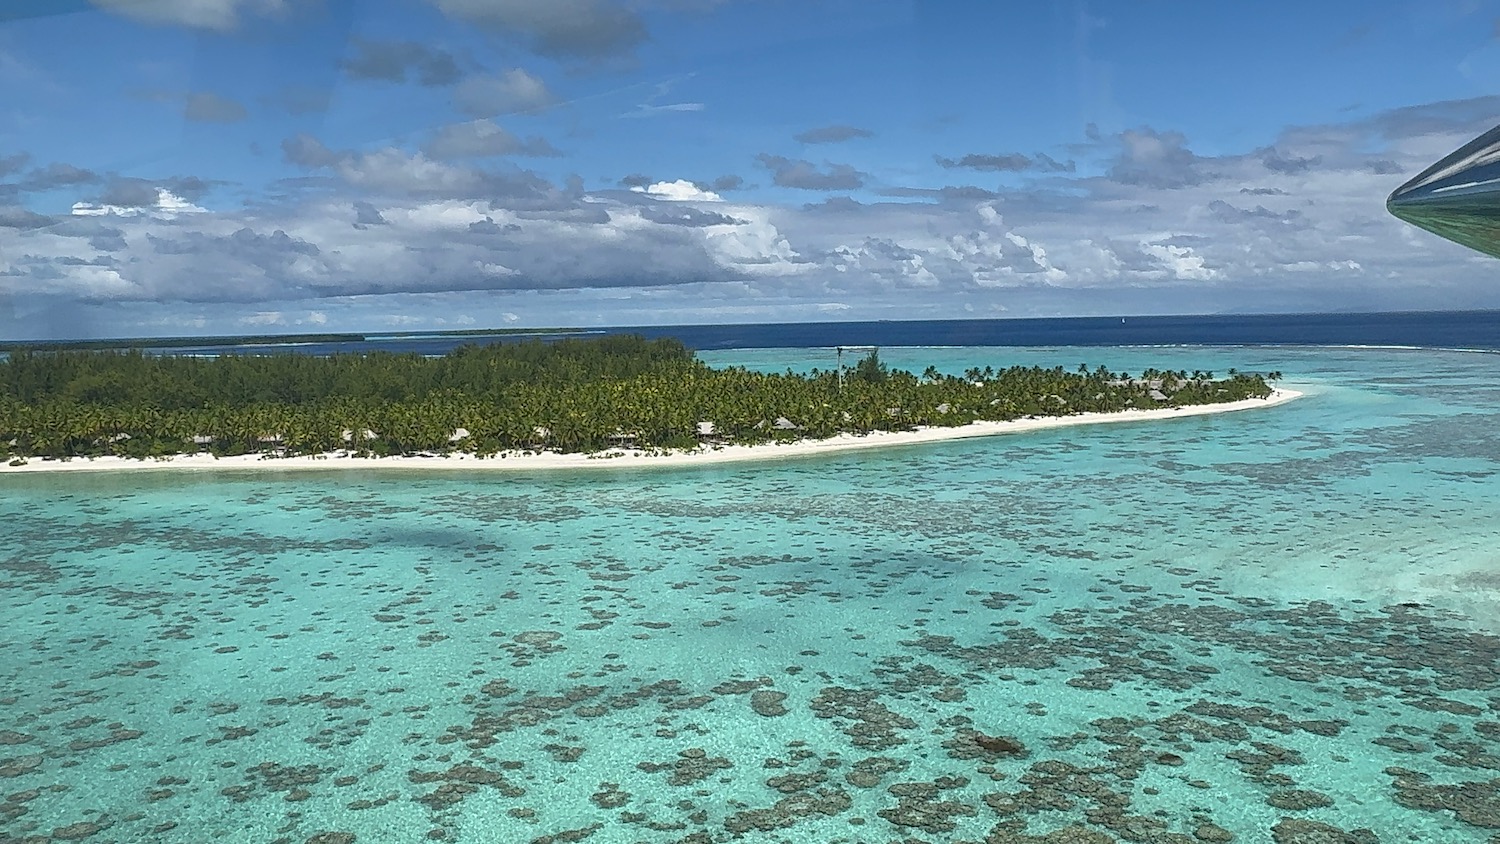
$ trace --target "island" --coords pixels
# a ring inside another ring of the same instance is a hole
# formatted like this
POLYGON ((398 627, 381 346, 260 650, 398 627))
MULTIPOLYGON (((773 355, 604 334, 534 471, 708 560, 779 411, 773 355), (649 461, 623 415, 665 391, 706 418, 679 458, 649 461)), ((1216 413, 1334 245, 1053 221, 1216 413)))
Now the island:
POLYGON ((597 329, 559 327, 555 328, 494 328, 420 332, 266 334, 246 335, 89 339, 54 341, 26 341, 0 342, 0 355, 25 351, 126 350, 222 349, 232 347, 290 347, 314 344, 342 344, 415 338, 503 338, 529 336, 554 337, 602 333, 597 329))
POLYGON ((295 354, 180 356, 133 351, 16 351, 0 363, 0 456, 7 471, 140 465, 219 466, 274 462, 283 466, 433 465, 435 457, 520 468, 694 456, 731 459, 973 436, 1047 426, 1199 414, 1261 406, 1298 395, 1270 387, 1281 373, 1146 371, 1133 375, 1100 368, 973 368, 962 374, 891 370, 874 350, 845 370, 768 373, 737 367, 711 367, 677 340, 612 335, 593 338, 462 346, 439 357, 381 352, 316 356, 295 354))

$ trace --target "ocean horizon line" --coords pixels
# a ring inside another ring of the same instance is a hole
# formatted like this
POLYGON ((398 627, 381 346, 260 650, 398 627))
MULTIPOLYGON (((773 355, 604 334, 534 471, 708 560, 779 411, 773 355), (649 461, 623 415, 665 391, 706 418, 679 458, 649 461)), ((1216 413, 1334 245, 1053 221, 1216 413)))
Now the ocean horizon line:
MULTIPOLYGON (((117 348, 168 344, 189 347, 197 343, 239 342, 230 344, 238 347, 312 345, 329 342, 393 342, 435 339, 514 337, 643 332, 657 336, 686 331, 731 331, 751 329, 799 329, 817 326, 838 328, 881 326, 896 328, 997 325, 1086 325, 1138 327, 1140 322, 1181 326, 1184 320, 1210 327, 1240 322, 1261 323, 1282 320, 1330 319, 1349 325, 1395 320, 1426 322, 1447 317, 1458 317, 1467 322, 1477 317, 1493 317, 1500 326, 1500 309, 1404 310, 1201 313, 1122 313, 1095 315, 1045 316, 939 317, 916 319, 891 319, 887 318, 819 320, 702 322, 552 326, 499 326, 477 329, 428 329, 405 331, 351 328, 331 331, 240 334, 230 332, 195 335, 162 335, 0 339, 0 351, 24 347, 115 344, 117 348)), ((976 345, 972 343, 945 343, 934 347, 976 345)), ((1338 343, 1304 343, 1300 345, 1363 345, 1338 343)), ((1418 344, 1418 348, 1431 348, 1431 344, 1418 344)), ((1256 345, 1277 344, 1270 340, 1256 345)))

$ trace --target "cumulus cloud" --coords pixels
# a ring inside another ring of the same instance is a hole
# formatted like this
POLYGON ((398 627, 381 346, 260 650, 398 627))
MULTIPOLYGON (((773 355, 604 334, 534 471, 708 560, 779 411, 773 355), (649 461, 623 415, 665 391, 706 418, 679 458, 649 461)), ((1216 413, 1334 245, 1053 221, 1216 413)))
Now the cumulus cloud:
POLYGON ((1182 133, 1174 131, 1161 131, 1148 127, 1121 132, 1117 139, 1119 151, 1109 170, 1109 177, 1116 182, 1127 185, 1165 189, 1188 187, 1200 184, 1210 178, 1211 174, 1205 168, 1205 161, 1187 148, 1187 139, 1182 133))
POLYGON ((131 217, 146 215, 163 219, 170 219, 182 214, 192 214, 205 213, 205 209, 164 188, 133 181, 119 182, 111 185, 100 202, 76 202, 71 209, 72 216, 108 216, 131 217))
POLYGON ((553 157, 561 154, 543 138, 533 137, 522 140, 489 120, 477 120, 442 126, 422 148, 429 157, 440 160, 511 155, 541 157, 553 157))
POLYGON ((79 208, 129 208, 173 212, 192 211, 195 207, 191 203, 203 197, 218 183, 193 176, 178 176, 156 179, 111 175, 105 182, 103 190, 93 201, 77 203, 79 208))
POLYGON ((440 197, 487 198, 508 203, 529 212, 572 213, 585 217, 598 216, 598 211, 581 203, 582 185, 575 180, 561 187, 555 187, 534 173, 514 167, 487 168, 438 160, 425 151, 412 152, 392 146, 369 150, 333 150, 314 137, 303 133, 284 140, 282 146, 286 161, 313 170, 328 170, 345 187, 363 194, 390 197, 440 197))
POLYGON ((240 24, 242 16, 274 16, 285 12, 291 4, 286 0, 89 0, 97 7, 146 23, 164 25, 178 25, 190 28, 226 32, 234 29, 240 24))
POLYGON ((453 172, 418 155, 389 149, 370 152, 330 151, 337 161, 327 167, 352 186, 373 182, 382 198, 351 200, 319 195, 279 209, 190 215, 166 213, 185 204, 162 194, 153 208, 80 206, 65 227, 40 215, 8 209, 0 217, 9 232, 21 226, 38 233, 21 248, 0 231, 0 274, 29 279, 25 291, 70 296, 81 302, 253 303, 279 301, 319 302, 331 298, 471 290, 545 290, 633 288, 725 282, 785 271, 797 256, 763 212, 754 208, 711 210, 696 205, 713 201, 687 183, 667 183, 655 193, 627 194, 616 200, 587 196, 576 183, 555 187, 536 177, 510 174, 521 189, 506 191, 498 174, 467 172, 466 177, 492 180, 478 188, 451 178, 453 172))
POLYGON ((874 133, 870 130, 842 124, 836 124, 806 130, 794 136, 794 140, 806 144, 822 144, 844 142, 852 139, 873 137, 874 133))
POLYGON ((381 194, 453 196, 466 195, 472 192, 483 192, 489 180, 478 171, 435 161, 420 153, 409 154, 392 146, 374 151, 343 154, 334 166, 337 172, 350 186, 381 194))
POLYGON ((448 51, 411 41, 384 41, 355 38, 351 42, 353 53, 341 64, 350 78, 400 83, 410 80, 429 87, 450 85, 458 81, 461 74, 456 58, 448 51))
MULTIPOLYGON (((14 296, 49 296, 124 312, 132 303, 201 303, 204 312, 229 313, 326 313, 332 325, 352 296, 387 314, 434 298, 474 314, 470 291, 503 293, 504 310, 566 321, 565 303, 616 319, 817 318, 822 305, 847 304, 850 316, 951 316, 965 311, 1013 314, 1308 309, 1353 299, 1369 307, 1496 306, 1489 264, 1386 215, 1382 201, 1399 179, 1468 139, 1464 126, 1485 121, 1479 105, 1436 104, 1432 114, 1381 115, 1337 125, 1290 127, 1270 146, 1207 157, 1167 128, 1097 136, 1079 155, 1101 164, 1100 169, 1008 187, 910 185, 884 188, 861 203, 840 194, 814 204, 786 206, 727 198, 715 183, 631 175, 618 187, 590 193, 577 178, 558 183, 508 164, 439 158, 436 148, 332 149, 311 135, 294 136, 282 144, 286 159, 317 176, 316 187, 242 208, 189 212, 212 183, 183 176, 155 181, 105 175, 97 197, 74 216, 51 217, 9 200, 0 201, 0 272, 14 296), (1448 126, 1438 135, 1406 134, 1406 128, 1448 126)), ((777 184, 860 187, 875 177, 767 154, 761 161, 777 184)))
POLYGON ((882 281, 905 287, 931 288, 941 285, 941 279, 927 266, 926 257, 922 252, 903 246, 891 239, 866 238, 863 243, 853 247, 839 246, 826 257, 834 271, 846 273, 853 270, 865 273, 882 281))
POLYGON ((760 154, 756 160, 772 173, 774 183, 779 186, 798 189, 830 191, 843 190, 854 190, 864 186, 867 175, 846 164, 825 163, 825 169, 821 169, 814 163, 804 160, 796 160, 769 154, 760 154))
POLYGON ((498 74, 469 77, 461 82, 454 91, 454 103, 458 109, 475 118, 489 118, 507 114, 537 111, 552 104, 553 96, 541 79, 520 68, 514 68, 498 74))
POLYGON ((716 202, 722 199, 719 195, 710 191, 705 191, 692 182, 678 179, 672 182, 659 182, 643 186, 632 186, 632 191, 646 194, 653 197, 674 201, 705 201, 716 202))
POLYGON ((516 40, 539 54, 562 59, 596 59, 627 53, 646 40, 647 34, 643 22, 634 11, 611 0, 481 0, 430 0, 447 15, 474 23, 516 40))
POLYGON ((1217 277, 1218 271, 1206 265, 1204 257, 1196 253, 1192 247, 1176 245, 1170 243, 1144 242, 1141 246, 1142 251, 1158 260, 1166 276, 1174 280, 1206 281, 1217 277))

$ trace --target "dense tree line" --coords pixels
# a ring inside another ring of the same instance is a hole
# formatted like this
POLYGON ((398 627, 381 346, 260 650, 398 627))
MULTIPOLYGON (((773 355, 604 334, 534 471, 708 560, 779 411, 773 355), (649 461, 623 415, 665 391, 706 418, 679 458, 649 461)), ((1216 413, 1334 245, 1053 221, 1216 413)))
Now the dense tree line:
POLYGON ((1103 369, 1023 368, 971 370, 960 377, 929 370, 921 376, 887 368, 873 352, 839 379, 836 372, 759 373, 740 368, 711 369, 676 340, 614 337, 462 347, 440 358, 394 353, 191 357, 121 352, 18 352, 0 363, 0 451, 13 459, 105 455, 148 457, 188 452, 302 454, 347 450, 378 455, 462 450, 487 455, 516 450, 591 452, 624 445, 642 448, 692 448, 705 441, 747 443, 1026 417, 1222 402, 1269 395, 1270 389, 1259 375, 1146 371, 1135 377, 1103 369))

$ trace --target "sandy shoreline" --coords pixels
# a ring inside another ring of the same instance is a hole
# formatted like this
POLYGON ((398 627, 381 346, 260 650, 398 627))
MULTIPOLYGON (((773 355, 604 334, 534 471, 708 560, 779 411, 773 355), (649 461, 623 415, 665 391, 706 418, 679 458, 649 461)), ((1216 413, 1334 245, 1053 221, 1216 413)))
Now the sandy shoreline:
POLYGON ((1278 389, 1268 399, 1250 399, 1222 404, 1022 419, 1002 422, 982 421, 954 427, 932 427, 902 432, 876 432, 866 435, 842 434, 828 439, 748 446, 735 445, 666 454, 656 454, 614 450, 598 454, 513 453, 482 458, 466 453, 436 456, 355 457, 344 453, 267 459, 259 455, 216 457, 206 454, 182 455, 160 460, 141 460, 117 457, 75 458, 67 461, 34 459, 21 466, 0 465, 0 474, 79 471, 208 470, 420 469, 518 471, 695 465, 779 459, 807 455, 945 441, 1092 424, 1155 421, 1264 408, 1284 403, 1303 395, 1296 390, 1278 389))

